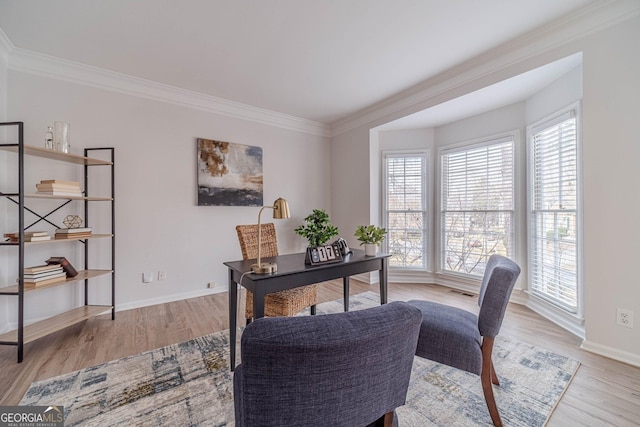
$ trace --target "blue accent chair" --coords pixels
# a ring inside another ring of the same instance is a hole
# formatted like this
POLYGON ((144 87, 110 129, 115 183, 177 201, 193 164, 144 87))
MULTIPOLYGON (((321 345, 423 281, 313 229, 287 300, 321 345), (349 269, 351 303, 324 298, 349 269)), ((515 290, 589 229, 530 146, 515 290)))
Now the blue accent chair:
POLYGON ((499 333, 512 290, 521 270, 516 263, 501 255, 492 255, 488 260, 479 294, 478 303, 480 307, 479 316, 458 308, 432 302, 412 300, 408 302, 422 311, 422 321, 416 355, 431 360, 476 374, 480 375, 484 396, 494 426, 501 426, 502 424, 493 393, 492 384, 500 385, 491 359, 495 336, 499 333))
POLYGON ((391 426, 398 425, 394 410, 405 403, 422 315, 418 309, 404 302, 392 302, 374 308, 316 316, 259 318, 247 326, 241 338, 241 364, 234 370, 234 390, 235 422, 238 427, 326 426, 339 427, 391 426))

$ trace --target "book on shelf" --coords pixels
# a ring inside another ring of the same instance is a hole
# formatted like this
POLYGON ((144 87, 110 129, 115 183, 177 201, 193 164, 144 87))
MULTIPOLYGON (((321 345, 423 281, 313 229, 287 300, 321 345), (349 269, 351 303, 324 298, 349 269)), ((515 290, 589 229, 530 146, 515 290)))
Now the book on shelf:
POLYGON ((42 180, 41 179, 40 184, 54 184, 67 185, 80 186, 80 182, 74 181, 68 181, 53 179, 49 179, 47 180, 42 180))
POLYGON ((25 237, 25 242, 46 241, 52 239, 52 236, 34 236, 32 237, 25 237))
POLYGON ((47 231, 24 231, 24 235, 26 236, 33 237, 47 236, 49 235, 47 231))
POLYGON ((55 270, 60 268, 60 266, 58 265, 54 265, 44 264, 46 265, 41 265, 29 267, 24 267, 24 272, 25 274, 36 273, 55 270))
POLYGON ((50 257, 46 262, 50 265, 59 265, 65 272, 68 277, 73 277, 77 276, 78 272, 65 257, 50 257))
POLYGON ((91 231, 86 233, 71 233, 55 234, 55 240, 81 239, 93 236, 92 235, 91 231))
POLYGON ((44 272, 36 273, 24 273, 23 277, 25 281, 34 282, 44 280, 51 278, 57 277, 65 273, 64 269, 60 266, 60 268, 53 270, 44 272))
POLYGON ((38 191, 37 194, 44 195, 58 196, 71 197, 82 197, 83 193, 79 191, 77 192, 64 191, 60 191, 56 190, 57 191, 38 191))
MULTIPOLYGON (((24 236, 27 237, 36 237, 47 236, 49 235, 47 231, 24 231, 24 236)), ((16 232, 13 232, 15 233, 6 233, 5 232, 4 237, 18 237, 20 233, 16 232)))
POLYGON ((54 189, 66 190, 75 191, 80 190, 81 188, 80 184, 69 185, 65 184, 44 184, 40 183, 42 184, 36 184, 36 188, 41 189, 49 190, 54 189))
POLYGON ((30 282, 24 281, 24 286, 28 288, 33 288, 54 283, 61 282, 66 280, 66 275, 63 273, 61 276, 40 281, 34 282, 30 282))
POLYGON ((55 230, 55 234, 64 234, 85 233, 90 232, 93 230, 89 227, 81 227, 77 228, 69 228, 57 229, 55 230))
MULTIPOLYGON (((46 232, 24 232, 24 242, 30 242, 51 240, 52 236, 51 236, 46 232)), ((8 239, 9 241, 14 243, 19 241, 19 233, 4 233, 4 237, 8 239)))
POLYGON ((63 269, 60 271, 56 270, 56 271, 39 274, 24 274, 23 278, 25 282, 35 282, 44 280, 52 278, 59 277, 62 275, 66 276, 66 274, 63 269))

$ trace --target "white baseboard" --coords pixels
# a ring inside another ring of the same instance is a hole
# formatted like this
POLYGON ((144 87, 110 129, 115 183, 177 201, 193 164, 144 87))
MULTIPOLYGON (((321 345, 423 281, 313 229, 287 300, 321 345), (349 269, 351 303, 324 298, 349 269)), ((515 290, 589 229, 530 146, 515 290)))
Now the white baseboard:
POLYGON ((527 294, 528 298, 526 305, 527 307, 559 326, 565 329, 580 338, 584 340, 585 336, 584 319, 579 318, 549 304, 543 302, 529 294, 527 294))
POLYGON ((199 290, 175 294, 165 295, 158 297, 122 304, 116 304, 116 312, 129 310, 139 308, 155 305, 172 302, 208 295, 220 293, 229 291, 226 286, 219 286, 211 289, 207 288, 199 290))
POLYGON ((624 351, 586 340, 582 342, 581 348, 587 351, 609 358, 638 367, 640 367, 640 355, 624 351))

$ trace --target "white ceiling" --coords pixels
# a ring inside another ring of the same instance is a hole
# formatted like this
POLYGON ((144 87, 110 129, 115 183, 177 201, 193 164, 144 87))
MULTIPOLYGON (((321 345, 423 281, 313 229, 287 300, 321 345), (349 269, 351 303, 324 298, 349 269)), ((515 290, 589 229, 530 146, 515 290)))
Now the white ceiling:
POLYGON ((331 123, 378 102, 501 44, 595 1, 593 0, 202 0, 28 0, 0 0, 0 27, 15 47, 78 62, 273 111, 324 123, 331 123))

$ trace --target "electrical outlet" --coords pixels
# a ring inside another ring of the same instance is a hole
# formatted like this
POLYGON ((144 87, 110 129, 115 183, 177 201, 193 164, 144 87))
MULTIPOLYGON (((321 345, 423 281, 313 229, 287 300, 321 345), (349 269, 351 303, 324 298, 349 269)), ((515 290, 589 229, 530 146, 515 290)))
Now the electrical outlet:
POLYGON ((166 271, 158 271, 158 280, 160 281, 165 280, 167 279, 167 275, 166 271))
POLYGON ((208 288, 210 289, 215 288, 216 284, 214 281, 208 283, 208 288))
POLYGON ((633 328, 633 311, 628 309, 618 308, 617 311, 616 323, 619 325, 624 326, 629 328, 633 328))

